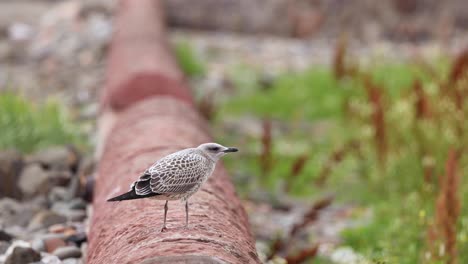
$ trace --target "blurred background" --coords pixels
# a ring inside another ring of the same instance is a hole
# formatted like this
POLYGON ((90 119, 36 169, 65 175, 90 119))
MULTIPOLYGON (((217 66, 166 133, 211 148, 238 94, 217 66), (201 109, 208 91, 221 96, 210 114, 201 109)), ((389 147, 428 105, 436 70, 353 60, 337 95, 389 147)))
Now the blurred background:
MULTIPOLYGON (((467 126, 468 105, 464 103, 468 92, 468 4, 462 0, 441 1, 429 0, 269 0, 166 0, 165 7, 170 43, 196 97, 199 110, 210 122, 217 142, 241 147, 238 158, 224 160, 248 213, 260 257, 266 263, 468 263, 467 126)), ((83 263, 86 252, 86 231, 93 186, 95 133, 99 91, 103 84, 106 54, 113 29, 112 21, 117 1, 100 0, 0 0, 0 262, 14 263, 6 252, 11 245, 32 245, 33 249, 18 253, 32 260, 47 263, 72 263, 83 263)))

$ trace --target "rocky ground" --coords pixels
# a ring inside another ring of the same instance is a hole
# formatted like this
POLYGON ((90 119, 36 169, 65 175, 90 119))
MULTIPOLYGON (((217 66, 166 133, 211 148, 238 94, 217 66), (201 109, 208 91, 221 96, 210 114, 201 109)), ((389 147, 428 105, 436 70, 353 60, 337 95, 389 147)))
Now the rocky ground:
POLYGON ((23 155, 13 150, 0 151, 0 194, 10 196, 0 198, 0 263, 10 264, 35 262, 50 263, 82 263, 81 259, 86 255, 87 234, 86 236, 87 216, 90 209, 92 179, 91 175, 94 165, 92 160, 82 156, 72 147, 59 146, 44 149, 29 155, 23 155))

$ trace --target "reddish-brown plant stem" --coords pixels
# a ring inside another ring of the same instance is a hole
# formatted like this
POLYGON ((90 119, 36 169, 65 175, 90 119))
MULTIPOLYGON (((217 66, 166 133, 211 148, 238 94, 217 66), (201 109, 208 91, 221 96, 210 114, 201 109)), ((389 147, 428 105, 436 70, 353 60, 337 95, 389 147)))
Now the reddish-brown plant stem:
POLYGON ((435 248, 433 244, 438 241, 442 241, 444 248, 444 256, 439 256, 433 251, 434 259, 439 257, 445 260, 447 264, 453 264, 457 263, 457 248, 456 244, 457 236, 457 223, 460 213, 461 204, 458 193, 460 178, 458 171, 459 152, 452 148, 449 152, 445 167, 445 173, 440 178, 440 187, 438 196, 436 201, 435 224, 429 227, 428 232, 429 248, 433 250, 435 248))
MULTIPOLYGON (((304 215, 301 221, 297 223, 293 226, 288 234, 284 239, 278 238, 274 241, 271 247, 270 253, 267 257, 267 260, 271 260, 272 258, 280 252, 286 251, 286 250, 292 243, 294 237, 304 228, 317 220, 319 215, 321 211, 331 205, 334 199, 332 195, 319 200, 315 202, 309 210, 304 215)), ((308 258, 315 256, 312 252, 311 248, 302 251, 297 255, 289 257, 292 259, 297 257, 297 261, 301 260, 302 261, 308 258), (302 256, 302 258, 298 257, 302 256)), ((299 261, 295 263, 300 263, 299 261)))
POLYGON ((263 175, 267 175, 271 170, 272 164, 272 123, 270 119, 264 119, 262 125, 262 139, 261 137, 262 149, 260 155, 260 164, 261 170, 263 175))
POLYGON ((368 99, 373 109, 371 118, 371 122, 374 129, 374 139, 376 147, 377 153, 379 159, 380 165, 384 165, 386 160, 387 150, 388 152, 387 140, 386 127, 384 107, 383 98, 384 96, 382 87, 377 86, 371 79, 369 76, 364 76, 364 85, 367 92, 368 99))
POLYGON ((326 182, 332 170, 333 166, 339 164, 350 151, 356 150, 359 152, 360 145, 358 141, 352 140, 346 144, 342 147, 334 151, 329 157, 322 168, 317 179, 313 182, 318 186, 323 186, 326 182))
POLYGON ((303 154, 296 158, 291 168, 290 176, 287 179, 285 185, 285 189, 288 193, 291 189, 292 183, 295 178, 302 172, 308 159, 308 155, 307 154, 303 154))

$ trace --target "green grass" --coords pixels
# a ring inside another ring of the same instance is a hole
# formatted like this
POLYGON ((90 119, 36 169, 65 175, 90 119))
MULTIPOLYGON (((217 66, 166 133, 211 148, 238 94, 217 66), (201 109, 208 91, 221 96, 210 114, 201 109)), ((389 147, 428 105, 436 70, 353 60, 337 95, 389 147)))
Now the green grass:
POLYGON ((58 104, 54 102, 48 102, 43 105, 38 105, 30 102, 20 96, 9 93, 0 94, 0 149, 14 148, 24 152, 30 152, 40 148, 53 145, 68 144, 82 145, 83 141, 78 132, 77 128, 73 126, 65 113, 64 109, 58 104))
POLYGON ((193 48, 189 43, 185 41, 180 42, 176 43, 174 52, 178 63, 183 72, 186 76, 191 77, 203 76, 205 73, 205 66, 202 61, 196 53, 193 48))
MULTIPOLYGON (((231 77, 239 92, 233 99, 228 101, 221 109, 229 114, 251 114, 286 120, 293 118, 299 118, 305 121, 313 121, 319 119, 338 118, 343 117, 344 102, 353 95, 364 95, 364 88, 354 79, 336 80, 333 74, 328 68, 317 66, 303 72, 295 73, 286 73, 278 76, 271 86, 265 89, 261 89, 258 84, 258 78, 255 78, 255 71, 244 66, 241 70, 239 66, 232 70, 231 77)), ((373 66, 370 73, 376 83, 384 85, 388 88, 388 92, 394 97, 408 89, 416 78, 427 83, 429 77, 427 73, 413 65, 403 64, 386 64, 373 66)))
MULTIPOLYGON (((225 120, 251 117, 259 119, 269 118, 281 123, 283 128, 273 137, 273 168, 268 174, 262 173, 258 157, 261 147, 260 136, 245 135, 224 131, 222 137, 226 142, 242 141, 244 155, 238 159, 225 160, 236 174, 237 183, 241 193, 247 195, 260 188, 268 189, 273 197, 280 192, 286 192, 284 187, 287 182, 290 186, 289 195, 301 197, 311 197, 334 191, 339 203, 352 203, 371 209, 372 217, 370 223, 343 232, 344 244, 350 246, 371 260, 378 260, 387 263, 430 263, 423 259, 427 249, 426 234, 429 223, 433 220, 435 201, 439 189, 437 177, 443 173, 449 147, 467 148, 468 139, 454 137, 457 121, 450 101, 442 100, 442 92, 438 84, 446 79, 449 66, 446 60, 438 60, 432 67, 436 68, 438 76, 433 76, 420 66, 407 63, 375 63, 364 70, 383 91, 388 150, 385 163, 380 166, 373 134, 372 111, 362 79, 348 77, 337 81, 329 68, 315 67, 302 72, 281 74, 267 87, 261 87, 258 71, 244 67, 234 67, 230 76, 237 91, 224 101, 218 110, 215 125, 221 125, 225 120), (314 181, 333 152, 342 147, 352 138, 361 143, 360 154, 356 151, 348 153, 341 162, 332 166, 326 187, 315 187, 314 181), (412 91, 412 84, 416 79, 422 82, 432 109, 440 115, 430 120, 416 120, 415 115, 415 97, 412 91), (421 149, 429 152, 436 167, 432 182, 425 182, 421 149), (290 171, 295 159, 302 154, 307 154, 308 160, 301 173, 292 179, 290 171)), ((468 182, 463 177, 468 174, 464 155, 459 162, 462 177, 458 192, 463 206, 458 231, 459 263, 468 263, 468 252, 462 249, 467 247, 468 216, 468 182)))
POLYGON ((224 105, 222 110, 230 113, 239 114, 253 113, 260 116, 267 116, 274 118, 285 120, 292 118, 297 118, 311 120, 321 118, 335 117, 340 114, 344 96, 351 87, 348 83, 342 85, 335 80, 331 72, 322 68, 318 68, 302 73, 294 73, 282 75, 274 82, 272 86, 264 90, 261 90, 253 85, 243 84, 254 88, 247 90, 224 105))

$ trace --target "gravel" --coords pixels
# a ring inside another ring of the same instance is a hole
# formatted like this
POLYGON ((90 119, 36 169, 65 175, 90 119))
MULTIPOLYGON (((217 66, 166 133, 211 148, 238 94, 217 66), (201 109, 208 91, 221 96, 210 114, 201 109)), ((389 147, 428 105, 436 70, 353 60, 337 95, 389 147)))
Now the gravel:
POLYGON ((80 249, 74 246, 64 246, 66 247, 61 247, 56 249, 53 253, 53 255, 57 256, 60 260, 71 258, 80 258, 82 255, 82 253, 80 249))
POLYGON ((15 158, 8 162, 0 162, 0 171, 8 172, 10 179, 19 179, 3 182, 2 187, 6 190, 17 188, 21 189, 21 194, 10 192, 0 193, 4 196, 12 196, 0 198, 0 263, 25 263, 39 261, 43 263, 59 264, 67 258, 67 263, 81 263, 86 248, 87 236, 85 231, 88 217, 89 200, 85 200, 85 194, 92 191, 92 184, 85 182, 92 176, 94 166, 89 158, 83 158, 72 148, 65 146, 57 146, 50 148, 46 148, 26 156, 19 154, 15 150, 8 153, 16 153, 15 158), (15 169, 12 169, 12 162, 15 162, 15 169))
POLYGON ((15 246, 11 254, 6 258, 5 264, 29 263, 36 262, 41 260, 41 256, 38 252, 31 248, 27 247, 15 246))

